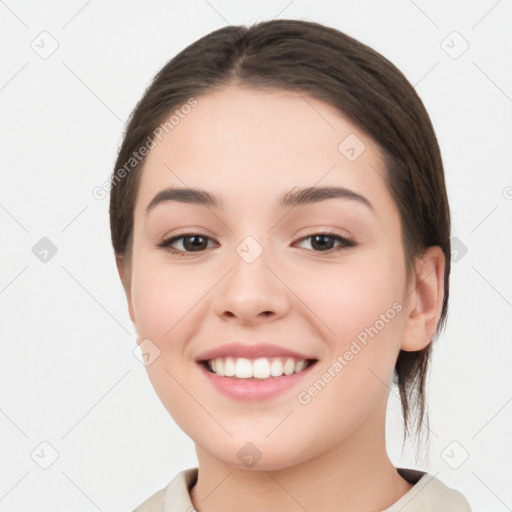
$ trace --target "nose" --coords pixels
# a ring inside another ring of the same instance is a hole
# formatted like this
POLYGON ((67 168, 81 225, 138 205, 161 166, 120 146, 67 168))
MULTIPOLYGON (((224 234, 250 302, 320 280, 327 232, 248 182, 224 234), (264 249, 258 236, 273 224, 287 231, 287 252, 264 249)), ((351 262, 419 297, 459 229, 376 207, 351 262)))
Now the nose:
POLYGON ((253 261, 245 259, 237 253, 233 259, 232 268, 221 282, 215 298, 215 311, 224 321, 237 322, 244 325, 255 325, 274 321, 285 316, 290 308, 290 292, 276 269, 279 267, 274 260, 270 261, 269 251, 263 250, 261 254, 253 261))

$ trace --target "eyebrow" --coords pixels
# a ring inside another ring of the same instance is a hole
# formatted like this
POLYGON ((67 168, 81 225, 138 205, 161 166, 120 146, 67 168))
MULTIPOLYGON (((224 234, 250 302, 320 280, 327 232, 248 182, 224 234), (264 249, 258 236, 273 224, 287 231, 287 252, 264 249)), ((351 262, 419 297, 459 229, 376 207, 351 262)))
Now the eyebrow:
MULTIPOLYGON (((366 206, 375 214, 375 209, 368 199, 361 195, 349 189, 343 187, 328 186, 324 187, 309 187, 295 190, 295 188, 284 194, 278 199, 278 206, 282 208, 293 207, 315 203, 329 199, 338 198, 356 201, 366 206)), ((146 214, 148 213, 159 204, 171 201, 200 205, 218 209, 223 207, 223 201, 221 197, 212 194, 202 189, 190 188, 179 188, 169 187, 158 192, 149 203, 146 209, 146 214)))

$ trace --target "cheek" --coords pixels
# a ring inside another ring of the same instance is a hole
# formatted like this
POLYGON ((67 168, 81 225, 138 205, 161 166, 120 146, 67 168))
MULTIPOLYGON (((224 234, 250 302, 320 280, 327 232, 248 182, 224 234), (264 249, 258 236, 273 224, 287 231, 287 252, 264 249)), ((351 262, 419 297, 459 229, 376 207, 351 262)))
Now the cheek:
MULTIPOLYGON (((297 294, 304 298, 308 308, 320 319, 314 320, 328 343, 328 350, 320 372, 325 374, 326 390, 321 392, 315 401, 320 410, 332 403, 342 404, 354 411, 354 417, 359 417, 355 412, 360 407, 360 414, 386 390, 385 384, 390 380, 400 345, 403 327, 403 269, 398 268, 393 258, 362 261, 356 264, 327 269, 319 269, 307 280, 315 284, 297 294)), ((339 411, 347 411, 343 406, 339 411)), ((318 388, 324 390, 321 383, 318 388)))
MULTIPOLYGON (((341 349, 352 339, 365 329, 377 323, 378 328, 382 327, 380 315, 394 319, 399 306, 392 307, 403 298, 403 284, 400 271, 390 258, 386 261, 380 257, 378 261, 374 259, 361 259, 357 263, 344 265, 319 265, 302 271, 299 276, 289 276, 289 283, 293 282, 293 289, 311 311, 323 325, 322 331, 331 339, 335 347, 341 349)), ((391 323, 399 324, 397 322, 385 322, 387 331, 391 323)))
POLYGON ((161 264, 148 257, 140 258, 134 268, 132 287, 132 300, 136 322, 138 339, 149 339, 159 348, 158 356, 145 368, 152 385, 163 404, 171 415, 180 426, 185 427, 190 413, 195 410, 191 406, 190 397, 182 386, 186 382, 186 389, 190 388, 187 372, 192 371, 192 367, 184 361, 184 351, 188 341, 193 335, 194 307, 207 290, 206 281, 183 267, 161 264))
POLYGON ((323 327, 323 332, 330 349, 315 375, 302 386, 297 397, 300 413, 310 417, 325 418, 321 420, 325 439, 333 439, 341 434, 348 434, 358 428, 370 412, 385 401, 399 348, 403 323, 403 310, 397 285, 391 282, 386 272, 381 274, 369 272, 355 273, 352 267, 352 273, 327 281, 321 290, 318 286, 308 298, 312 301, 309 305, 312 309, 316 307, 321 319, 329 328, 323 327))
POLYGON ((153 258, 147 257, 139 259, 134 268, 132 287, 132 301, 139 336, 154 337, 158 344, 175 337, 175 332, 182 321, 186 321, 187 315, 192 311, 194 306, 207 291, 206 283, 197 272, 193 272, 190 267, 175 265, 165 265, 153 258))

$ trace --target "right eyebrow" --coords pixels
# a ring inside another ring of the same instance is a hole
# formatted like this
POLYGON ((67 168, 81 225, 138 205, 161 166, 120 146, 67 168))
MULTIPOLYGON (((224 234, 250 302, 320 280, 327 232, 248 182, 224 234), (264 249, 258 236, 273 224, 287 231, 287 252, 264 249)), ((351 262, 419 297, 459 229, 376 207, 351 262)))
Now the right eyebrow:
POLYGON ((215 208, 221 208, 222 200, 206 191, 192 188, 179 188, 169 187, 158 192, 149 203, 146 209, 146 214, 150 212, 157 205, 164 202, 173 201, 202 205, 215 208))

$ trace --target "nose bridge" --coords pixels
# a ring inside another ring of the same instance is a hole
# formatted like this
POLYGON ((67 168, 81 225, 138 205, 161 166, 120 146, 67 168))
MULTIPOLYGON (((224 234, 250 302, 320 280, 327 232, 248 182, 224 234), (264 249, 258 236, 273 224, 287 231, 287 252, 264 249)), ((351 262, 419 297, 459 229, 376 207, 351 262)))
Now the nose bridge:
POLYGON ((275 266, 272 262, 272 251, 268 237, 261 236, 247 235, 242 240, 235 248, 235 253, 232 259, 232 268, 225 278, 224 282, 216 298, 216 309, 218 314, 237 317, 241 320, 250 321, 262 316, 267 317, 271 313, 275 316, 280 316, 286 311, 288 303, 286 295, 286 288, 269 268, 275 266))
POLYGON ((242 240, 235 248, 235 254, 233 258, 233 268, 230 278, 230 284, 232 288, 236 290, 238 294, 246 295, 247 298, 259 296, 261 300, 268 292, 267 288, 273 285, 268 281, 271 274, 267 266, 271 265, 271 249, 269 246, 268 239, 260 235, 247 235, 242 240))

